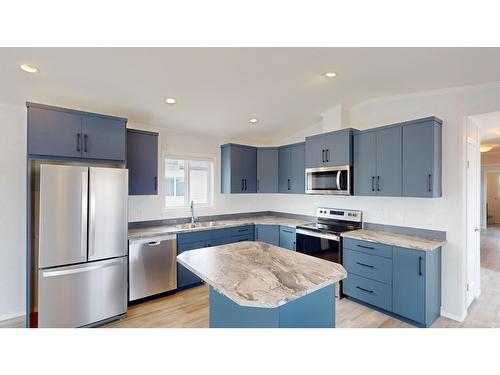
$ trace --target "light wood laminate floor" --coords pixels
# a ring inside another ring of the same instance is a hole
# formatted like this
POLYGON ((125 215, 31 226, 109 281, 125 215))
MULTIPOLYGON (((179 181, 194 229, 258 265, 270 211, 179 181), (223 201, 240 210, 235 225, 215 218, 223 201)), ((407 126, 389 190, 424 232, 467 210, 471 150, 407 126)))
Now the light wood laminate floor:
MULTIPOLYGON (((102 327, 150 328, 169 327, 191 327, 204 328, 208 327, 209 302, 207 286, 203 285, 198 287, 179 292, 172 295, 130 307, 126 318, 120 321, 110 323, 102 327)), ((441 317, 434 323, 433 328, 457 327, 495 327, 500 328, 500 226, 494 226, 481 233, 481 271, 482 293, 470 306, 467 318, 462 323, 441 317)), ((396 319, 346 299, 337 302, 337 310, 336 325, 340 328, 404 328, 412 326, 396 319)), ((0 327, 21 327, 25 325, 22 318, 8 320, 0 323, 0 327)))

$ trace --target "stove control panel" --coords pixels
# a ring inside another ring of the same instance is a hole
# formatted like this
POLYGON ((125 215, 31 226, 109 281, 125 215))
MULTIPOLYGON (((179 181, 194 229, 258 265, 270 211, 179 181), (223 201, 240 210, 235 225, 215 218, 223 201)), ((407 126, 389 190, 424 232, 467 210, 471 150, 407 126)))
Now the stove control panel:
POLYGON ((358 210, 337 209, 320 207, 321 208, 317 208, 317 218, 333 219, 350 221, 357 222, 362 222, 362 212, 358 210))

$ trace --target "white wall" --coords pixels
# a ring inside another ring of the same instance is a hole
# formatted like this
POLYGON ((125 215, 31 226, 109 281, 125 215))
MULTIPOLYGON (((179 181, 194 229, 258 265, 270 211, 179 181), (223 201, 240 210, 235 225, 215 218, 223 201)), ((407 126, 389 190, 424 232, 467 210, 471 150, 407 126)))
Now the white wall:
POLYGON ((6 319, 24 314, 25 298, 25 249, 26 237, 25 212, 26 191, 25 187, 26 161, 26 107, 16 106, 0 103, 0 150, 1 154, 0 161, 0 320, 6 319))

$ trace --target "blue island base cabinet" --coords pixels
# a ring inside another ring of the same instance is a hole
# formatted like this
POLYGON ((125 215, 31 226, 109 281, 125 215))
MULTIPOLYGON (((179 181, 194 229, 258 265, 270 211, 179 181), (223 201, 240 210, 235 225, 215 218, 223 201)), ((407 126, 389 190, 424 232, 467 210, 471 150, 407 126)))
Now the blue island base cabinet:
POLYGON ((237 304, 222 294, 219 293, 210 286, 209 328, 335 328, 335 284, 332 284, 276 308, 245 307, 237 304))

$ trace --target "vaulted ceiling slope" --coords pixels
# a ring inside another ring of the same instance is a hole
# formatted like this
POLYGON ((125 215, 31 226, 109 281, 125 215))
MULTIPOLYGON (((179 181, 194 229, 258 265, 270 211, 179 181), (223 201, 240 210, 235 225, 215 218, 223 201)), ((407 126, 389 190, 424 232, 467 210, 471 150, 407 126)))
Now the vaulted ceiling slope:
POLYGON ((21 104, 27 100, 128 117, 131 121, 257 141, 264 141, 277 134, 296 131, 317 121, 323 111, 338 104, 348 107, 373 98, 496 81, 500 81, 500 48, 0 48, 0 101, 21 104), (40 73, 30 74, 22 71, 18 66, 23 63, 32 63, 40 69, 40 73), (330 71, 338 72, 337 78, 326 78, 324 73, 330 71), (166 105, 166 97, 173 97, 178 101, 173 105, 166 105), (260 119, 255 126, 247 122, 252 116, 260 119))

